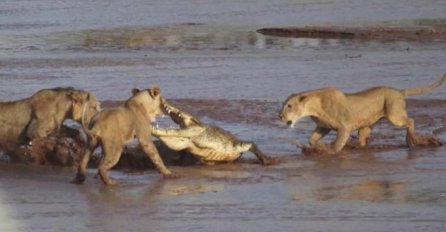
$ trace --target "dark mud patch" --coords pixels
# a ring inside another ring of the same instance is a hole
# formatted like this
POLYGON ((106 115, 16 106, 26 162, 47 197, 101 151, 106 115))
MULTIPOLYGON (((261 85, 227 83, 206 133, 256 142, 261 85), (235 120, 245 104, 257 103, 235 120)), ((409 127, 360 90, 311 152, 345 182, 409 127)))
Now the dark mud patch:
POLYGON ((264 35, 282 37, 305 38, 337 39, 352 39, 362 41, 374 40, 383 41, 446 41, 446 22, 436 23, 418 25, 402 26, 388 26, 384 25, 380 26, 318 26, 293 27, 273 28, 266 28, 258 29, 257 32, 264 35))

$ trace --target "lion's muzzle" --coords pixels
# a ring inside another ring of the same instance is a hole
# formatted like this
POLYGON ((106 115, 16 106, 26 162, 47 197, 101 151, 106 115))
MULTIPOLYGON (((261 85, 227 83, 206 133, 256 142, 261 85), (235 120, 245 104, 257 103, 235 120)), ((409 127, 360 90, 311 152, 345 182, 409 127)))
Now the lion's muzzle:
POLYGON ((293 122, 292 120, 287 120, 281 112, 279 115, 280 120, 286 123, 288 125, 286 126, 290 126, 294 123, 293 122))

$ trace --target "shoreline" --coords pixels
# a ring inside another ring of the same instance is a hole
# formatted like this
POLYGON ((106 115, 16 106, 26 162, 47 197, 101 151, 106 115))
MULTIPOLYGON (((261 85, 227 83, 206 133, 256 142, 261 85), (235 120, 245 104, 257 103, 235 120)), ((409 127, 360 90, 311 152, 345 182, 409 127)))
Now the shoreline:
POLYGON ((346 39, 364 41, 374 40, 384 42, 404 41, 417 42, 439 41, 444 42, 446 41, 446 20, 442 19, 435 20, 415 20, 410 23, 398 22, 390 24, 386 22, 379 22, 369 25, 332 25, 310 26, 269 27, 259 29, 255 32, 268 36, 292 38, 308 38, 331 39, 346 39))

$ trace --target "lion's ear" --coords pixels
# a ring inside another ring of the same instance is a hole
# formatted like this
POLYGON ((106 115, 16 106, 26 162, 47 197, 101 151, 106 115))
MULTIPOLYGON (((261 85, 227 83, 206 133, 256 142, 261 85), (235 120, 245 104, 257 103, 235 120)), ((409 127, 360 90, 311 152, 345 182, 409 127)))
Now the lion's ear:
POLYGON ((303 96, 299 97, 299 102, 303 102, 306 98, 306 96, 303 96))
POLYGON ((75 92, 70 92, 68 95, 69 97, 73 102, 73 103, 77 104, 85 102, 84 101, 82 94, 75 92))
POLYGON ((159 87, 157 86, 155 86, 153 87, 148 90, 150 94, 152 97, 156 97, 160 95, 161 91, 159 87))
POLYGON ((132 96, 134 96, 141 91, 137 88, 133 88, 132 91, 132 96))

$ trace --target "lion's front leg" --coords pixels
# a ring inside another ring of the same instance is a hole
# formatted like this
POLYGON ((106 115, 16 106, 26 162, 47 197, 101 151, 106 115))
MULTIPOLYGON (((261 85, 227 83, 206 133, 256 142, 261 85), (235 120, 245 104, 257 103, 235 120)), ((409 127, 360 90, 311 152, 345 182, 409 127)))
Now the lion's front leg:
POLYGON ((326 128, 316 127, 312 134, 311 135, 309 139, 309 144, 312 146, 316 144, 316 143, 330 132, 330 129, 326 128))
POLYGON ((368 140, 372 129, 370 128, 372 127, 365 127, 360 129, 359 128, 358 133, 360 147, 364 147, 368 144, 368 140))
POLYGON ((140 145, 141 148, 144 152, 151 160, 155 166, 156 166, 160 173, 162 173, 164 177, 170 178, 171 177, 175 177, 175 175, 168 169, 167 169, 158 152, 153 142, 149 139, 144 138, 137 135, 140 145))
POLYGON ((347 142, 350 136, 351 130, 350 130, 346 128, 341 128, 343 129, 339 129, 337 135, 336 139, 332 145, 332 150, 333 148, 334 153, 340 153, 347 142))

